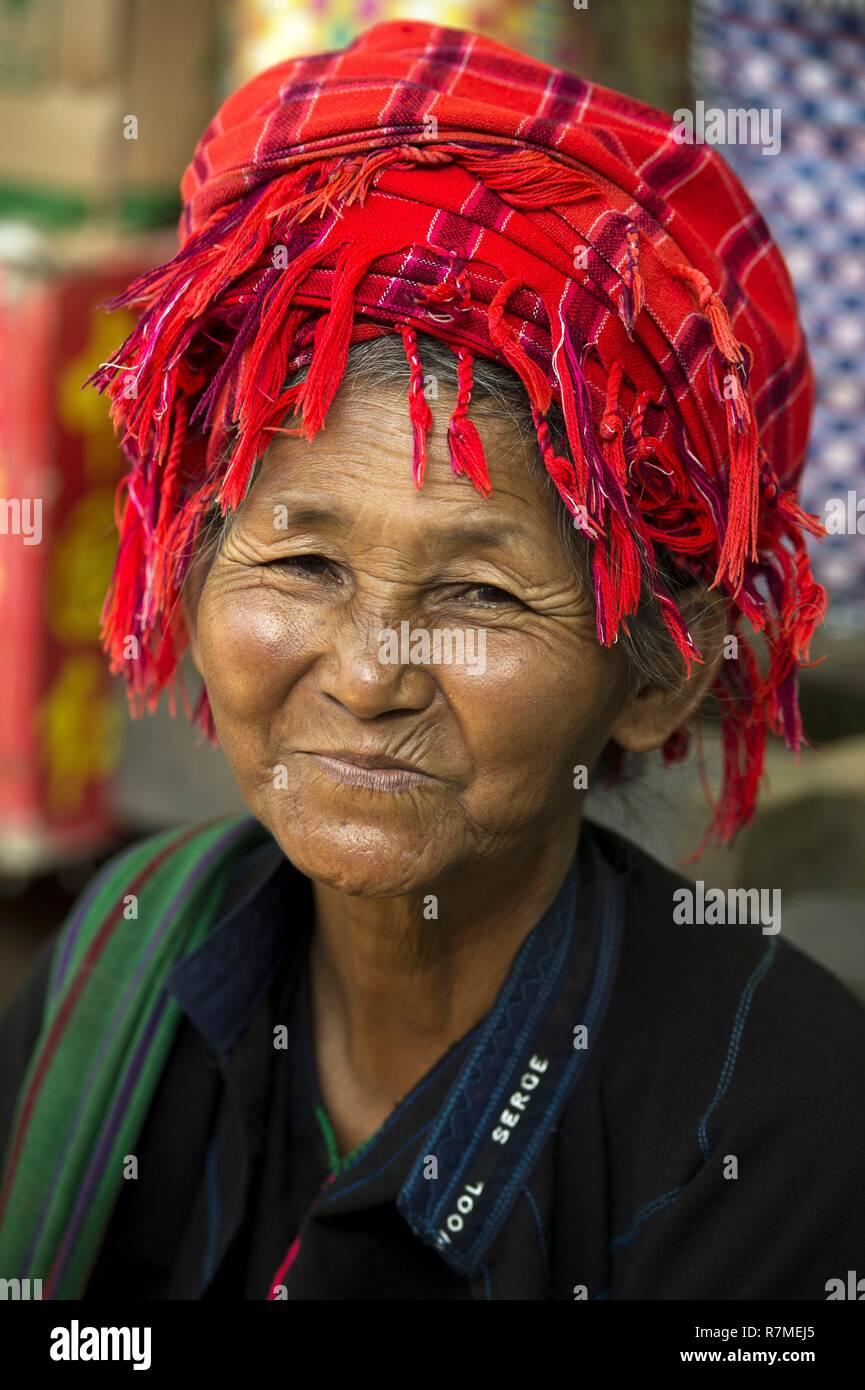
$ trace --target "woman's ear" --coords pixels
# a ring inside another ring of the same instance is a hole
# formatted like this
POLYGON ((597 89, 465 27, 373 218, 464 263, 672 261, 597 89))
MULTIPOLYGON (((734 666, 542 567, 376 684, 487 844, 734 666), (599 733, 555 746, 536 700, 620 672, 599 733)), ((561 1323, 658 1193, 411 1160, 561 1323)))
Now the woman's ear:
POLYGON ((693 638, 703 657, 702 663, 693 665, 690 678, 683 671, 681 683, 673 690, 646 682, 625 701, 609 736, 627 752, 644 753, 662 747, 669 736, 695 714, 713 686, 723 656, 727 606, 719 595, 700 590, 691 594, 685 614, 693 638))

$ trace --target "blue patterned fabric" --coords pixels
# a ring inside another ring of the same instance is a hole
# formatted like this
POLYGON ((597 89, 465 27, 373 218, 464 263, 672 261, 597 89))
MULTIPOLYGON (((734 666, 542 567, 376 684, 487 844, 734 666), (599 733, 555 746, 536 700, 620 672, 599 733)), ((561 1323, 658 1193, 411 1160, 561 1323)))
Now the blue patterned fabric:
MULTIPOLYGON (((814 0, 783 4, 781 0, 696 0, 693 58, 695 97, 720 108, 778 108, 781 113, 781 141, 778 156, 765 155, 758 145, 731 145, 720 150, 745 183, 782 248, 795 282, 818 381, 810 454, 803 480, 802 503, 825 521, 828 500, 846 497, 851 490, 865 503, 865 430, 861 427, 865 393, 865 2, 814 0)), ((814 573, 829 589, 834 615, 865 623, 865 535, 844 533, 813 544, 814 573)))

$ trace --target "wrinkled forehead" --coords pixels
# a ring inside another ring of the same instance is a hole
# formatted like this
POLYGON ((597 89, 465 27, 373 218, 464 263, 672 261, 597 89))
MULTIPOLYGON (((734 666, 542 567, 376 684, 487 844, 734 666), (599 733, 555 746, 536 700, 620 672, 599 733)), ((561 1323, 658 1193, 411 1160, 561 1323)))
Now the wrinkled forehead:
POLYGON ((277 432, 262 459, 238 519, 245 513, 249 524, 267 524, 270 514, 277 514, 284 526, 350 529, 390 525, 427 528, 432 536, 460 536, 465 547, 487 547, 495 543, 545 544, 559 531, 552 489, 544 485, 534 456, 533 443, 510 410, 490 398, 473 402, 472 423, 483 443, 493 488, 491 497, 481 497, 468 479, 453 472, 448 433, 455 392, 442 382, 437 399, 429 401, 434 423, 427 443, 427 467, 421 488, 415 486, 412 476, 413 431, 405 409, 405 387, 395 384, 353 382, 341 388, 334 401, 325 426, 312 440, 277 432))

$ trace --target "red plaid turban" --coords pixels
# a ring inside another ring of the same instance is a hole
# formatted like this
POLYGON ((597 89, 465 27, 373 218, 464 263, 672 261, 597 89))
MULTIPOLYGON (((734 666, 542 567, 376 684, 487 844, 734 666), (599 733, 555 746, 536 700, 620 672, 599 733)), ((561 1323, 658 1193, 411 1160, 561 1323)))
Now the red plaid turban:
MULTIPOLYGON (((795 504, 813 396, 811 374, 787 269, 759 214, 726 163, 710 147, 677 143, 669 116, 471 33, 415 21, 376 25, 344 50, 286 61, 255 77, 226 101, 205 132, 183 177, 179 251, 172 260, 139 278, 116 302, 143 306, 137 328, 93 380, 107 390, 130 468, 118 494, 119 556, 103 615, 103 638, 114 671, 124 671, 136 714, 174 684, 187 635, 178 595, 204 518, 218 502, 223 512, 242 501, 254 464, 291 411, 301 416, 297 433, 311 439, 321 427, 344 372, 349 344, 388 332, 401 333, 407 358, 416 486, 422 485, 429 417, 416 336, 418 329, 444 339, 456 354, 458 394, 448 433, 452 466, 485 495, 491 491, 481 440, 468 415, 474 353, 509 364, 525 384, 545 467, 592 548, 598 638, 609 646, 638 606, 642 573, 686 662, 699 658, 683 617, 654 565, 661 546, 683 576, 717 586, 731 607, 728 628, 738 634, 738 659, 725 661, 714 689, 721 704, 725 768, 712 831, 726 841, 753 813, 769 729, 798 751, 802 736, 795 683, 826 598, 810 573, 802 529, 822 529, 795 504), (546 419, 552 400, 562 408, 571 457, 555 454, 546 419), (766 640, 760 663, 740 629, 743 619, 766 640), (288 375, 307 364, 306 379, 286 389, 288 375)), ((213 734, 205 691, 192 717, 213 734)), ((668 741, 667 757, 682 755, 682 734, 668 741)))

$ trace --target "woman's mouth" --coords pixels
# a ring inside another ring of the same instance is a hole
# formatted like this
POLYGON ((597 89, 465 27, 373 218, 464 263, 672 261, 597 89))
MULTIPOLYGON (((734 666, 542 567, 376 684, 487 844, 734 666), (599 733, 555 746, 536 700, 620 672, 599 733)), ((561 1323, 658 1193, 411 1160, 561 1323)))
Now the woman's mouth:
POLYGON ((408 764, 384 757, 378 758, 343 752, 332 754, 311 751, 309 754, 326 773, 335 779, 353 786, 384 792, 402 792, 426 783, 438 780, 433 775, 420 771, 408 764))

